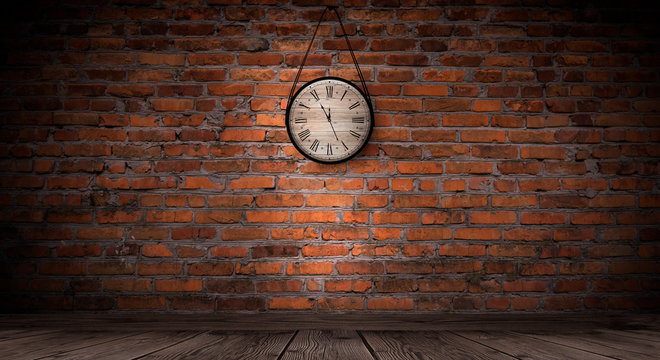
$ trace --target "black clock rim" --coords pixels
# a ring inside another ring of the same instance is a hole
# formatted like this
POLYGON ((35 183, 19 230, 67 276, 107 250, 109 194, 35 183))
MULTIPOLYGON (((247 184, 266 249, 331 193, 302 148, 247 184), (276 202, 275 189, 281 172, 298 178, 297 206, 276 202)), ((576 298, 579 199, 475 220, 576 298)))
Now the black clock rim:
POLYGON ((335 164, 345 162, 357 156, 367 145, 371 136, 374 126, 374 114, 372 105, 370 100, 360 88, 350 81, 339 77, 327 76, 328 77, 323 77, 312 80, 306 83, 297 90, 291 100, 287 105, 285 120, 287 132, 291 143, 295 147, 297 151, 308 159, 318 163, 329 164, 335 164), (317 82, 325 80, 337 80, 346 83, 356 89, 365 100, 368 106, 371 120, 369 130, 365 141, 357 151, 348 157, 337 160, 327 161, 313 158, 304 152, 296 143, 293 139, 290 123, 290 113, 291 107, 295 99, 296 99, 303 89, 317 82))

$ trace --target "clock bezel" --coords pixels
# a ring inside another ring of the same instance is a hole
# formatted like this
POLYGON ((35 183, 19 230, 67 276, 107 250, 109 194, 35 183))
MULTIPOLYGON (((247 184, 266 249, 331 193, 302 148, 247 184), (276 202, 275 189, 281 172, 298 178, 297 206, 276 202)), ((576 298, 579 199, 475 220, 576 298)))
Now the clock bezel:
POLYGON ((306 83, 297 90, 291 100, 287 105, 285 120, 287 132, 291 143, 293 144, 297 151, 303 155, 306 158, 315 162, 326 164, 335 164, 345 162, 357 156, 367 145, 371 136, 374 126, 374 114, 372 105, 369 99, 361 89, 350 81, 339 77, 327 76, 328 77, 323 77, 312 80, 306 83), (290 123, 290 113, 292 105, 304 89, 316 83, 325 80, 331 80, 340 81, 345 83, 357 90, 359 94, 363 97, 368 106, 370 121, 369 129, 365 140, 358 150, 351 155, 347 157, 336 160, 322 160, 314 158, 301 148, 294 140, 290 123))

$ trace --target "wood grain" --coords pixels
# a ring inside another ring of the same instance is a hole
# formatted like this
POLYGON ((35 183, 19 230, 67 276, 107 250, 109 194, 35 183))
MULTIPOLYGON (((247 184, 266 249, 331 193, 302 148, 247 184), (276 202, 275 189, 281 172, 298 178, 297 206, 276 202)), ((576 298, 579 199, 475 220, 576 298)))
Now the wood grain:
POLYGON ((127 359, 136 358, 170 346, 193 337, 198 332, 184 331, 149 331, 151 332, 138 333, 124 332, 130 336, 123 337, 110 341, 66 352, 58 352, 42 358, 43 359, 65 359, 69 360, 90 359, 127 359))
POLYGON ((20 338, 41 335, 47 333, 55 332, 56 330, 52 329, 46 330, 41 330, 19 329, 7 329, 3 330, 0 330, 0 342, 4 341, 15 340, 20 338))
POLYGON ((639 330, 631 330, 621 331, 604 329, 598 331, 610 332, 620 336, 633 337, 639 339, 646 340, 644 341, 660 342, 660 335, 657 331, 639 330))
POLYGON ((427 360, 442 359, 515 359, 503 353, 445 331, 438 332, 432 331, 427 332, 409 331, 382 331, 376 332, 369 331, 361 333, 379 360, 429 359, 427 360))
POLYGON ((657 359, 660 352, 660 330, 657 325, 658 314, 578 315, 546 316, 501 314, 496 316, 476 315, 420 315, 380 314, 376 315, 350 314, 343 316, 319 314, 310 315, 279 313, 266 316, 241 314, 187 315, 120 315, 76 314, 0 315, 0 359, 312 359, 484 359, 505 359, 513 357, 521 359, 657 359))
POLYGON ((0 358, 7 359, 22 357, 23 358, 38 358, 48 356, 52 356, 56 357, 67 352, 132 336, 140 333, 136 333, 97 331, 68 331, 62 331, 50 332, 28 337, 18 337, 10 341, 0 343, 0 358))
POLYGON ((284 355, 281 359, 285 360, 322 359, 372 359, 371 355, 356 331, 352 330, 305 330, 299 332, 290 345, 284 355))
POLYGON ((155 352, 139 359, 158 359, 162 360, 171 359, 214 359, 218 358, 227 359, 277 359, 282 352, 293 335, 292 331, 282 332, 232 332, 210 331, 199 334, 195 337, 155 352))
POLYGON ((551 334, 526 334, 526 336, 541 340, 547 343, 559 344, 577 349, 617 358, 652 359, 658 359, 660 356, 660 343, 653 341, 649 341, 623 335, 623 332, 615 333, 591 332, 577 335, 551 334))
POLYGON ((456 332, 457 335, 502 352, 517 358, 526 359, 544 359, 551 360, 560 359, 591 360, 589 359, 599 360, 610 359, 607 357, 555 343, 551 343, 530 337, 520 336, 515 336, 510 333, 502 332, 467 331, 465 332, 456 332))

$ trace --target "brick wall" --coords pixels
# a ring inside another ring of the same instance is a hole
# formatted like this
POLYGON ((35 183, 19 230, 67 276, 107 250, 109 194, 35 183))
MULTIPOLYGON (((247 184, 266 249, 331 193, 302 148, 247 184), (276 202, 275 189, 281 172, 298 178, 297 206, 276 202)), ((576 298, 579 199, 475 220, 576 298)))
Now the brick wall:
MULTIPOLYGON (((0 139, 1 301, 3 311, 101 310, 106 311, 291 311, 532 311, 657 309, 660 302, 660 176, 660 100, 657 11, 630 5, 614 8, 583 1, 507 0, 427 1, 358 0, 322 1, 343 6, 341 13, 374 100, 376 124, 370 143, 357 158, 339 165, 321 165, 305 160, 290 143, 284 127, 284 103, 322 7, 306 1, 234 0, 66 0, 38 2, 4 12, 0 81, 2 134, 0 139)), ((323 23, 302 81, 330 74, 358 80, 335 21, 323 23)))

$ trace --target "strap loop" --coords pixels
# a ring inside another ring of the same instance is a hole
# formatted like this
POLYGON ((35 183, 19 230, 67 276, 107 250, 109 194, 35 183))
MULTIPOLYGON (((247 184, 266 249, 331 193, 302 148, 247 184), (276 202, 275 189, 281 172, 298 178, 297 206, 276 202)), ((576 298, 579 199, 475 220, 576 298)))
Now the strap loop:
POLYGON ((371 104, 371 98, 362 73, 359 66, 346 32, 342 21, 336 6, 327 6, 323 11, 315 29, 311 40, 297 73, 287 101, 287 105, 288 107, 293 96, 302 71, 316 35, 319 27, 327 10, 333 10, 338 20, 342 30, 343 35, 355 66, 364 91, 365 92, 367 101, 371 104))

